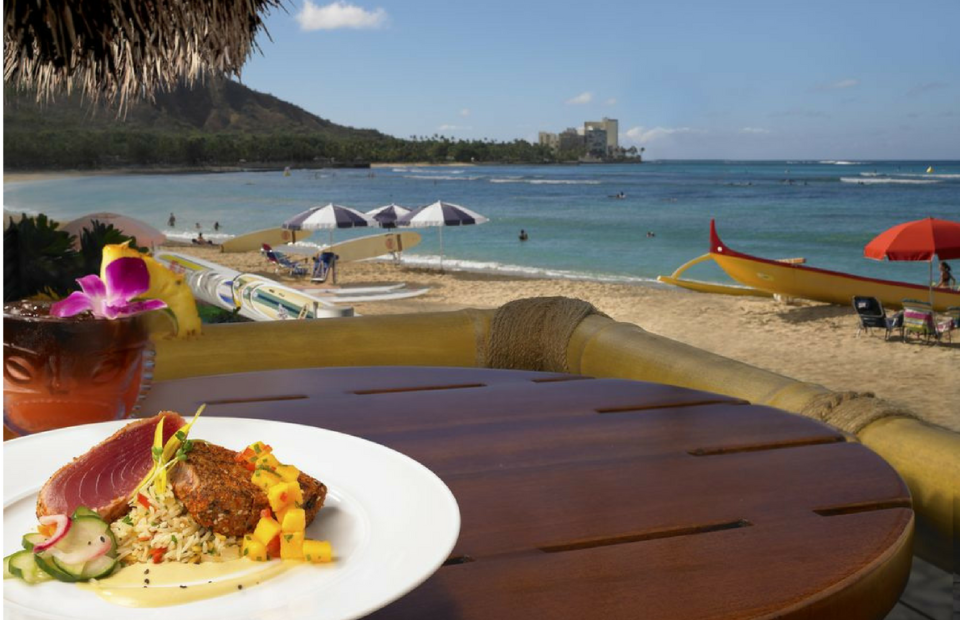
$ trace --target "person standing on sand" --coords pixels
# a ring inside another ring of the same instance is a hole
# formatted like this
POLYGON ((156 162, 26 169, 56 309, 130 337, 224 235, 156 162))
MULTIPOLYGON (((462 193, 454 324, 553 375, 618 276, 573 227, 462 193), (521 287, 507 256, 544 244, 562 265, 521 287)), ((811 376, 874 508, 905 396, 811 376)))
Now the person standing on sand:
POLYGON ((168 221, 168 226, 172 228, 175 227, 176 221, 175 215, 171 211, 168 221))

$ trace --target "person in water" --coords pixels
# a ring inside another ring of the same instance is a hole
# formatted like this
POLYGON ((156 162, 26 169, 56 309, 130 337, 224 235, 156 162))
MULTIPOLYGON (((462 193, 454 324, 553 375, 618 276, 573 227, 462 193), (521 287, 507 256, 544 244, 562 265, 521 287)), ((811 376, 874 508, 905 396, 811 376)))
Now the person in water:
POLYGON ((174 214, 174 213, 171 212, 169 217, 168 220, 168 226, 172 228, 175 227, 176 222, 176 218, 174 214))
POLYGON ((214 229, 215 231, 219 231, 220 227, 219 223, 217 220, 214 224, 214 229))
POLYGON ((950 265, 944 261, 940 261, 940 278, 936 285, 939 288, 950 288, 956 284, 956 280, 952 274, 952 271, 950 265))
POLYGON ((519 234, 519 240, 522 242, 528 240, 528 235, 524 229, 521 229, 520 233, 519 234))

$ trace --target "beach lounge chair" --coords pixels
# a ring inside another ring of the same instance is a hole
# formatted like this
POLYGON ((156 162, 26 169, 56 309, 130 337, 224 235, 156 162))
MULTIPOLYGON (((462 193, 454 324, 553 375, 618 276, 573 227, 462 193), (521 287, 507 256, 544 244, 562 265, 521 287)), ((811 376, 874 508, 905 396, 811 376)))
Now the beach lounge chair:
POLYGON ((937 328, 934 322, 932 306, 927 302, 913 299, 903 299, 903 321, 902 340, 906 342, 913 337, 928 343, 937 338, 937 328))
MULTIPOLYGON (((335 253, 329 252, 323 252, 314 257, 314 267, 310 282, 317 283, 324 283, 330 275, 335 273, 336 261, 338 257, 335 253)), ((334 282, 336 280, 334 275, 334 282)))
POLYGON ((302 276, 307 274, 308 270, 303 264, 291 260, 281 253, 273 250, 266 251, 267 259, 277 265, 276 269, 279 273, 280 269, 288 270, 289 275, 294 276, 302 276))
POLYGON ((944 314, 936 319, 936 323, 937 337, 938 343, 952 342, 953 332, 960 329, 960 306, 953 306, 947 308, 944 314))
POLYGON ((880 301, 873 297, 853 296, 853 306, 858 316, 859 323, 856 337, 860 336, 861 332, 865 332, 869 335, 871 329, 884 329, 884 339, 887 340, 894 329, 902 328, 903 313, 899 313, 891 317, 887 317, 880 301))

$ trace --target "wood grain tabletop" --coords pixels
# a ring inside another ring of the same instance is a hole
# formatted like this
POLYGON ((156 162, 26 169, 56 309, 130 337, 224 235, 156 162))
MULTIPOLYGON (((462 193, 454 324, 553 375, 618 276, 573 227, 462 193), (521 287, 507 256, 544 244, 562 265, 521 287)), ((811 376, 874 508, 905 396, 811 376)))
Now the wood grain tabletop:
POLYGON ((882 618, 895 603, 909 575, 913 516, 908 489, 892 468, 871 451, 818 422, 724 396, 653 383, 530 372, 464 368, 372 367, 285 370, 178 380, 155 384, 142 410, 172 409, 187 413, 206 401, 206 414, 276 420, 326 428, 367 438, 406 454, 432 469, 455 494, 463 517, 460 538, 448 562, 419 588, 371 616, 380 619, 409 618, 501 619, 512 618, 882 618))

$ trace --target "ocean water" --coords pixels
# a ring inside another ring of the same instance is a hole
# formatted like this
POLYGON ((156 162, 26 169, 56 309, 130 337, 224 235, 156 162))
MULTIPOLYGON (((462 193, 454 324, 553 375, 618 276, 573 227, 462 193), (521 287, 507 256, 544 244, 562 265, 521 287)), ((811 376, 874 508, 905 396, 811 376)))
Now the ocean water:
MULTIPOLYGON (((367 170, 293 170, 289 178, 276 171, 215 174, 93 176, 4 185, 4 209, 32 213, 43 212, 62 222, 95 211, 110 211, 139 218, 181 240, 196 236, 198 222, 206 238, 218 240, 253 230, 275 226, 307 207, 333 202, 366 211, 392 202, 411 208, 441 199, 468 207, 492 219, 487 225, 444 228, 445 268, 647 283, 708 250, 709 221, 716 218, 719 235, 732 248, 767 258, 806 257, 808 265, 869 276, 924 283, 928 277, 926 264, 877 262, 862 258, 863 246, 877 234, 898 223, 930 216, 960 221, 960 162, 854 161, 664 161, 639 165, 390 167, 367 170), (166 227, 170 212, 177 214, 177 228, 166 227), (518 241, 520 228, 528 231, 529 241, 518 241), (213 222, 221 223, 220 233, 213 232, 213 222), (625 199, 612 198, 623 191, 625 199)), ((435 266, 439 261, 438 229, 419 229, 424 242, 404 256, 409 263, 435 266)), ((729 281, 716 265, 705 263, 691 269, 685 276, 720 282, 729 281)), ((373 232, 362 229, 334 231, 335 242, 373 232)), ((315 232, 312 241, 327 242, 327 231, 315 232)))

